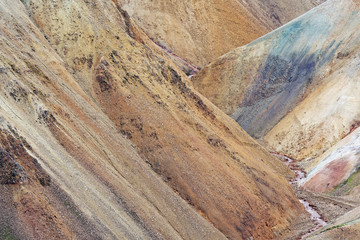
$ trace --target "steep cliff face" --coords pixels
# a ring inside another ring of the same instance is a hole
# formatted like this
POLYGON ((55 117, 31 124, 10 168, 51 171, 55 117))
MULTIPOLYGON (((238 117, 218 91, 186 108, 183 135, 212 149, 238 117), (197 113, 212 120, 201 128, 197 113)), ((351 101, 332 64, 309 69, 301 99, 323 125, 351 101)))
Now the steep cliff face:
POLYGON ((225 55, 204 69, 194 80, 195 86, 214 103, 235 119, 249 133, 257 138, 264 138, 266 143, 275 151, 288 155, 296 159, 312 158, 318 156, 348 133, 349 129, 359 118, 359 102, 357 94, 359 73, 358 61, 359 43, 359 4, 355 1, 336 1, 327 2, 271 33, 247 45, 225 55), (334 9, 338 9, 335 14, 334 9))
POLYGON ((123 8, 146 33, 157 43, 184 59, 198 67, 203 67, 221 55, 237 47, 244 45, 270 31, 293 19, 323 1, 301 0, 303 1, 283 0, 270 1, 226 0, 212 0, 208 1, 202 0, 181 1, 117 0, 123 8))
POLYGON ((233 239, 258 239, 285 238, 305 213, 284 177, 291 175, 281 162, 271 156, 250 137, 231 119, 193 89, 186 76, 163 54, 113 1, 35 1, 5 1, 0 2, 0 63, 1 85, 0 100, 1 148, 0 187, 8 193, 0 203, 4 205, 0 219, 0 234, 26 239, 42 238, 81 239, 223 239, 227 237, 233 239))

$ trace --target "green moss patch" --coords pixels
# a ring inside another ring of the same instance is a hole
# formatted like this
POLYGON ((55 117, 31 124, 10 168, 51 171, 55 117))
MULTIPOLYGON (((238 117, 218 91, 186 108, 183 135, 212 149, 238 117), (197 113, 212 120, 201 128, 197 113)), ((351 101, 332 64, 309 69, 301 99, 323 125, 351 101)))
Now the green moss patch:
POLYGON ((351 190, 360 185, 360 168, 358 168, 356 172, 352 174, 349 178, 342 183, 337 186, 333 192, 334 195, 344 195, 350 192, 351 190))
POLYGON ((17 238, 16 238, 8 227, 0 226, 0 239, 9 240, 17 240, 17 238))

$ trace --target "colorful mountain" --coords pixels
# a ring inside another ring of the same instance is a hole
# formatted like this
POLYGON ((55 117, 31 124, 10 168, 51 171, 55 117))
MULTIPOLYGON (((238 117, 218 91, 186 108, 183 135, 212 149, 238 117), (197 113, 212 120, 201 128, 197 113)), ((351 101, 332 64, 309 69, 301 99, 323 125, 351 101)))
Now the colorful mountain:
POLYGON ((335 219, 330 219, 329 224, 306 236, 307 239, 357 239, 359 231, 359 222, 360 188, 359 161, 360 111, 359 85, 360 73, 360 2, 356 0, 329 0, 272 32, 246 45, 224 55, 203 69, 192 80, 195 88, 235 120, 253 137, 275 155, 290 160, 295 159, 298 164, 295 168, 305 167, 304 178, 299 183, 299 195, 307 193, 313 197, 310 205, 326 214, 326 210, 331 212, 330 205, 335 206, 342 205, 346 211, 353 210, 335 219))
POLYGON ((247 134, 236 122, 221 111, 194 89, 188 79, 140 29, 115 0, 56 0, 50 1, 28 0, 2 0, 0 4, 0 79, 2 87, 0 91, 0 213, 0 237, 4 239, 256 239, 284 239, 301 235, 302 222, 307 221, 307 215, 287 181, 292 175, 288 168, 270 154, 247 134))
POLYGON ((359 6, 356 1, 341 1, 334 0, 328 1, 271 33, 245 46, 226 54, 200 72, 193 81, 197 89, 206 96, 216 105, 230 115, 252 136, 263 139, 272 150, 297 159, 313 158, 318 156, 345 136, 359 119, 359 112, 357 91, 359 71, 358 60, 360 34, 359 6))

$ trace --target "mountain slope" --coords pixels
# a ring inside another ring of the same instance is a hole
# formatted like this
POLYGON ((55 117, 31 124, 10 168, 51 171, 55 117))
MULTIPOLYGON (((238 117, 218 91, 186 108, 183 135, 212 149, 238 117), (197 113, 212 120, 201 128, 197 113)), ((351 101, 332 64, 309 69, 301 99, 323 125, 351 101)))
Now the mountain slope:
POLYGON ((291 176, 289 170, 279 161, 270 155, 252 139, 232 120, 192 88, 187 78, 137 27, 128 16, 113 1, 24 1, 26 8, 18 1, 6 1, 0 3, 1 19, 0 74, 3 88, 0 93, 2 137, 2 148, 6 154, 2 158, 1 178, 6 180, 0 187, 10 194, 1 204, 5 204, 1 216, 0 235, 19 234, 18 238, 107 239, 222 239, 226 237, 233 239, 266 239, 286 237, 306 215, 284 176, 291 176), (15 147, 8 147, 5 142, 16 142, 15 147), (49 224, 49 217, 55 219, 49 224))
POLYGON ((305 178, 300 181, 299 195, 304 197, 311 196, 308 200, 315 210, 326 216, 341 212, 333 209, 332 205, 337 206, 344 204, 344 212, 355 209, 336 220, 328 218, 328 225, 309 235, 307 239, 356 239, 359 231, 359 216, 352 214, 357 211, 360 203, 359 146, 359 90, 360 68, 359 64, 360 40, 360 1, 346 1, 330 0, 320 6, 265 36, 243 47, 237 49, 223 56, 200 72, 196 77, 192 79, 197 89, 230 115, 249 133, 275 153, 300 161, 299 165, 305 167, 305 178))
POLYGON ((252 136, 265 139, 266 144, 275 151, 299 159, 312 158, 318 156, 346 135, 353 124, 357 122, 359 116, 358 97, 357 93, 359 72, 358 62, 360 21, 358 1, 343 1, 333 0, 327 2, 271 33, 247 45, 225 55, 204 69, 193 81, 196 87, 214 103, 237 121, 252 136), (332 9, 338 9, 335 13, 332 9))
POLYGON ((2 1, 0 5, 1 17, 1 47, 0 57, 2 90, 0 95, 1 135, 1 192, 0 237, 7 239, 133 239, 140 238, 144 239, 225 238, 222 234, 207 222, 157 176, 144 162, 131 144, 118 133, 114 125, 83 91, 66 68, 63 61, 51 47, 38 29, 33 25, 20 1, 2 1))
POLYGON ((328 192, 336 188, 335 193, 338 195, 357 194, 360 199, 360 195, 357 190, 360 183, 358 175, 359 175, 360 159, 359 155, 360 145, 359 138, 360 140, 360 129, 358 128, 348 136, 340 141, 315 160, 308 169, 308 175, 301 184, 307 189, 318 192, 328 192))
POLYGON ((289 0, 274 0, 270 1, 258 0, 239 0, 240 3, 249 11, 265 26, 269 29, 273 30, 283 25, 318 5, 326 1, 327 0, 301 0, 297 1, 289 0))
POLYGON ((184 59, 190 62, 196 66, 201 67, 207 64, 218 56, 240 45, 243 45, 259 37, 268 31, 253 15, 236 0, 224 1, 207 1, 203 0, 191 1, 135 1, 122 0, 118 1, 140 27, 157 43, 184 59))
POLYGON ((311 240, 334 239, 357 239, 359 235, 360 231, 360 217, 359 212, 360 214, 360 208, 358 207, 349 212, 343 216, 339 217, 334 223, 321 229, 321 232, 311 235, 307 238, 305 238, 311 240))
POLYGON ((300 1, 279 0, 273 1, 250 1, 246 0, 214 1, 195 0, 187 1, 162 1, 118 0, 124 10, 126 10, 138 25, 157 43, 184 59, 198 67, 203 67, 221 55, 235 48, 243 45, 278 27, 305 12, 313 7, 323 1, 304 0, 300 1))

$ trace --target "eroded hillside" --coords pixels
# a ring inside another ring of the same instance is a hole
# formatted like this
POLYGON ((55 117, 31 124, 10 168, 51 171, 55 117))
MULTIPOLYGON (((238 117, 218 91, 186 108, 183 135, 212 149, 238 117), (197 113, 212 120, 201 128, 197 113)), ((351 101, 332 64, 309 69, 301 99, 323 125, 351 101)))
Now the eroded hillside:
POLYGON ((189 62, 198 67, 203 67, 221 55, 237 47, 244 45, 276 28, 302 14, 325 0, 316 1, 310 0, 295 1, 291 0, 261 1, 237 0, 212 0, 208 1, 202 0, 196 0, 186 1, 182 0, 172 1, 117 0, 125 11, 126 10, 134 20, 155 42, 189 62))
POLYGON ((15 1, 5 0, 0 2, 0 70, 2 90, 0 95, 1 155, 0 187, 2 191, 0 232, 2 236, 23 239, 223 239, 259 239, 284 238, 300 234, 295 225, 306 219, 305 213, 285 178, 292 175, 287 168, 252 139, 232 120, 191 87, 187 78, 141 31, 114 1, 57 0, 53 1, 15 1))
POLYGON ((230 115, 251 135, 255 137, 276 155, 301 161, 296 168, 304 167, 306 171, 304 179, 300 181, 300 196, 306 197, 306 189, 315 208, 328 219, 330 224, 312 235, 307 236, 311 239, 355 239, 359 230, 359 217, 356 213, 360 204, 359 151, 359 93, 360 11, 360 4, 358 0, 329 0, 293 21, 243 47, 226 54, 205 68, 192 80, 197 89, 210 99, 216 105, 230 115), (343 214, 352 209, 349 213, 343 214))
POLYGON ((193 82, 200 91, 219 107, 235 119, 251 135, 257 138, 264 138, 268 145, 276 151, 298 159, 302 159, 319 156, 324 150, 337 142, 349 132, 352 125, 358 120, 359 114, 356 94, 358 85, 357 80, 359 69, 357 65, 359 48, 359 7, 355 1, 335 1, 327 2, 271 33, 247 45, 225 55, 202 71, 193 82), (340 10, 334 12, 335 8, 340 10))
POLYGON ((273 0, 269 1, 259 0, 239 0, 239 2, 251 12, 253 16, 257 18, 262 24, 262 25, 267 27, 267 29, 275 30, 288 22, 326 1, 327 0, 300 0, 296 1, 292 0, 273 0))
POLYGON ((197 213, 156 175, 146 164, 131 144, 117 131, 115 126, 84 92, 66 68, 65 64, 48 43, 45 37, 29 19, 28 13, 20 1, 5 1, 0 4, 1 10, 1 83, 3 87, 1 91, 2 162, 2 192, 1 236, 23 239, 89 239, 140 238, 144 239, 163 238, 224 238, 224 236, 197 213))

